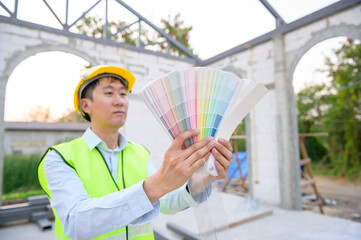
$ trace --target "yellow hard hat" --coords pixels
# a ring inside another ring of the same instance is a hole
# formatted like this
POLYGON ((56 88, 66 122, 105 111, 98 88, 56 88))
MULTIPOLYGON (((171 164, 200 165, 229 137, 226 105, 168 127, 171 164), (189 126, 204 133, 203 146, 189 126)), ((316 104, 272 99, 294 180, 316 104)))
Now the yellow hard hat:
POLYGON ((133 74, 127 70, 119 67, 102 65, 98 65, 98 66, 90 68, 82 77, 81 75, 81 79, 76 88, 74 95, 74 106, 77 112, 81 114, 82 116, 86 118, 87 116, 82 110, 80 106, 80 99, 82 91, 83 91, 88 84, 102 77, 111 76, 117 77, 126 82, 122 81, 126 86, 127 88, 127 92, 128 94, 131 90, 136 80, 133 74))

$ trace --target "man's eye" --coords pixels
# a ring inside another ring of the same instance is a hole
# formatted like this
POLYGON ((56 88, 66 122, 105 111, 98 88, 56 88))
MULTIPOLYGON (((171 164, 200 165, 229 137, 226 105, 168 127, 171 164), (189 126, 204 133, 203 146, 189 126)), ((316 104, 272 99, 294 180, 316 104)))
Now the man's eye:
POLYGON ((105 94, 110 96, 113 95, 113 92, 106 92, 105 94))

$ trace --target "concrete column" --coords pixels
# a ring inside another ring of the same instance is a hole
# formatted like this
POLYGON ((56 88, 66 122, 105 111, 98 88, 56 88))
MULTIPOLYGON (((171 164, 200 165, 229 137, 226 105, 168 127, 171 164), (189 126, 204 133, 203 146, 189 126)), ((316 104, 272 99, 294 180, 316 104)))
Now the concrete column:
POLYGON ((5 152, 4 149, 5 132, 4 127, 5 129, 4 118, 5 99, 6 81, 8 80, 3 77, 0 77, 0 125, 0 207, 2 204, 2 198, 3 188, 2 190, 3 182, 3 174, 4 154, 5 152))
POLYGON ((298 131, 296 113, 296 109, 293 103, 294 101, 292 86, 286 76, 288 76, 286 66, 284 46, 284 35, 279 35, 273 38, 274 50, 274 61, 276 94, 277 110, 277 124, 279 157, 278 161, 279 167, 281 207, 287 209, 301 210, 302 208, 300 182, 299 151, 298 148, 298 131))
POLYGON ((249 115, 249 114, 245 117, 246 135, 246 147, 248 163, 248 171, 247 175, 248 183, 248 194, 251 199, 255 198, 254 197, 253 181, 253 177, 252 150, 252 146, 251 141, 252 137, 251 126, 251 119, 249 115))

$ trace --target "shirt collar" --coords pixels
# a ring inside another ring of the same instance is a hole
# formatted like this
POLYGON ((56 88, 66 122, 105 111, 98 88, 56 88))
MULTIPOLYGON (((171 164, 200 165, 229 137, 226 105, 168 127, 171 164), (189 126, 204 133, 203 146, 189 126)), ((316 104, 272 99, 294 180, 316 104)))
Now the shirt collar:
MULTIPOLYGON (((89 126, 83 135, 83 138, 88 146, 90 151, 94 149, 96 147, 98 147, 105 150, 110 151, 107 146, 102 139, 101 139, 92 131, 90 127, 89 126)), ((114 149, 113 151, 119 151, 123 150, 126 146, 128 142, 128 140, 123 134, 119 133, 119 146, 114 149)))

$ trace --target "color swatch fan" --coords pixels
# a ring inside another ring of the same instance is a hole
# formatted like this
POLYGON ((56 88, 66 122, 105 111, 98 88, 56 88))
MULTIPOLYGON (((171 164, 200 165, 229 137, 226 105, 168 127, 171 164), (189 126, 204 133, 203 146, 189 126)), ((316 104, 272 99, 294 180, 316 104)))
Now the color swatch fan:
MULTIPOLYGON (((186 145, 188 146, 210 136, 215 138, 222 137, 228 140, 235 129, 245 116, 266 93, 267 91, 263 85, 246 79, 241 79, 232 73, 212 68, 206 68, 196 67, 173 72, 150 82, 139 91, 139 95, 172 139, 176 137, 182 132, 192 129, 199 129, 201 133, 197 136, 186 140, 186 145)), ((211 155, 204 168, 213 176, 217 176, 218 172, 214 165, 214 157, 211 155)))

